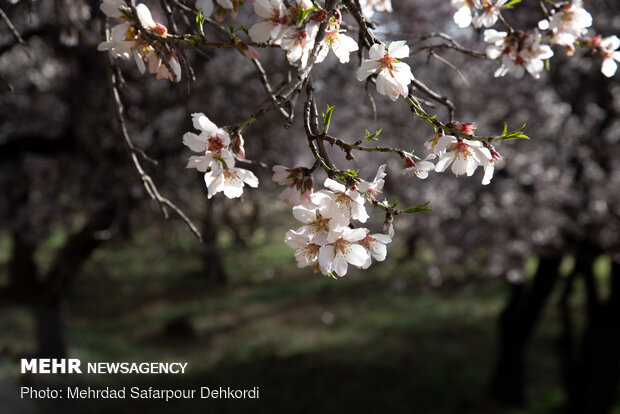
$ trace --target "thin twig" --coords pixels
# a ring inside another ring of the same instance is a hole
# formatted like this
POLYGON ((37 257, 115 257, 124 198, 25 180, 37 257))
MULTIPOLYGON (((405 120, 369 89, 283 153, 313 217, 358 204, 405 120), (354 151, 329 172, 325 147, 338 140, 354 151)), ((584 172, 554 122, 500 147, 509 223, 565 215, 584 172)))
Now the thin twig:
POLYGON ((432 50, 430 50, 429 53, 431 56, 448 66, 454 70, 457 74, 463 81, 467 87, 471 89, 471 85, 470 84, 460 70, 453 64, 446 59, 442 57, 436 53, 432 50))
POLYGON ((124 118, 124 109, 121 100, 118 88, 118 81, 112 69, 112 64, 106 55, 106 66, 108 78, 108 84, 111 92, 115 115, 118 127, 126 149, 135 169, 143 184, 145 189, 151 198, 158 203, 166 219, 169 218, 168 208, 172 210, 185 222, 188 227, 201 242, 203 237, 200 232, 188 216, 178 207, 168 199, 162 196, 159 192, 157 187, 152 179, 143 169, 137 155, 140 151, 136 149, 127 130, 124 118))
POLYGON ((27 48, 27 45, 25 41, 8 16, 0 7, 0 15, 7 25, 9 29, 18 42, 24 47, 27 54, 30 59, 31 56, 27 48))

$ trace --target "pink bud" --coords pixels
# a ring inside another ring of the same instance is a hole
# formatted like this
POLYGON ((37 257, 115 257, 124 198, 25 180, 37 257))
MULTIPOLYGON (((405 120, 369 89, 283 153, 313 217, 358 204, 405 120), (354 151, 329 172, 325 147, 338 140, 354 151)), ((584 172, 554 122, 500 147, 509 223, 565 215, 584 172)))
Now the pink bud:
POLYGON ((416 166, 416 164, 411 157, 406 157, 405 159, 404 157, 404 162, 405 168, 411 168, 416 166))
POLYGON ((250 46, 245 42, 240 40, 239 38, 235 38, 235 46, 237 50, 245 56, 250 59, 256 59, 260 58, 260 54, 254 47, 250 46))
POLYGON ((240 158, 245 160, 244 140, 243 138, 239 133, 236 138, 233 142, 233 152, 240 158))
POLYGON ((451 126, 457 131, 468 135, 473 135, 474 132, 477 127, 475 123, 468 122, 464 123, 463 122, 453 121, 451 126))

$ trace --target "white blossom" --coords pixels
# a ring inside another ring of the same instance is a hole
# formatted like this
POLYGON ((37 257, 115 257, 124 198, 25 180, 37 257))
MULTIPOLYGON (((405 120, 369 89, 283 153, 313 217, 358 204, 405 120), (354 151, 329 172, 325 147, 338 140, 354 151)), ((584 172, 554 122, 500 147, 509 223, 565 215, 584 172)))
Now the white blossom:
POLYGON ((295 168, 291 169, 280 165, 273 166, 273 180, 281 185, 287 185, 286 189, 282 191, 278 198, 291 206, 302 205, 307 205, 311 204, 311 197, 313 190, 313 177, 309 174, 305 174, 301 168, 295 168))
MULTIPOLYGON (((296 250, 295 255, 297 266, 301 268, 316 263, 318 260, 319 251, 321 246, 312 242, 307 232, 303 231, 288 230, 285 236, 284 242, 290 247, 296 250)), ((325 272, 329 274, 329 271, 325 272)))
POLYGON ((290 11, 287 9, 282 0, 255 0, 254 5, 255 14, 267 20, 254 24, 249 30, 249 35, 252 40, 259 43, 263 43, 271 40, 275 44, 279 44, 281 39, 293 23, 294 19, 290 11))
POLYGON ((477 16, 476 10, 481 8, 479 0, 450 0, 453 7, 457 8, 457 10, 453 16, 453 20, 459 27, 464 28, 468 27, 472 22, 472 15, 477 16))
POLYGON ((617 36, 613 35, 602 39, 600 42, 600 47, 604 56, 601 71, 606 77, 611 77, 615 75, 617 68, 617 63, 615 62, 620 62, 620 51, 616 51, 620 46, 620 40, 617 36))
POLYGON ((501 8, 509 0, 481 0, 481 5, 480 3, 482 9, 481 13, 475 15, 472 20, 474 27, 478 28, 483 27, 491 27, 497 22, 501 8))
POLYGON ((223 192, 226 197, 231 198, 237 198, 241 196, 243 192, 243 188, 245 184, 255 188, 258 187, 258 178, 250 171, 242 168, 230 167, 226 168, 219 163, 215 163, 210 170, 206 173, 204 177, 208 192, 208 198, 212 197, 219 192, 223 192))
POLYGON ((100 6, 101 11, 109 17, 114 18, 120 18, 124 16, 121 10, 127 11, 129 10, 124 0, 103 0, 100 6))
POLYGON ((375 11, 384 12, 391 12, 393 11, 392 7, 391 0, 360 0, 360 4, 364 17, 370 18, 374 17, 375 11))
POLYGON ((383 188, 385 184, 384 178, 387 174, 385 173, 386 165, 384 164, 379 167, 377 172, 372 182, 368 182, 364 180, 360 180, 357 184, 358 191, 362 193, 366 193, 370 200, 374 200, 376 201, 383 188))
POLYGON ((306 66, 311 51, 312 51, 314 44, 316 35, 318 31, 318 26, 315 24, 309 24, 304 27, 289 30, 282 39, 280 44, 281 44, 282 49, 287 51, 287 58, 290 63, 300 61, 300 69, 306 66))
POLYGON ((340 29, 340 24, 333 17, 332 20, 326 29, 325 36, 322 46, 317 55, 316 63, 322 62, 326 57, 329 51, 331 49, 342 64, 349 62, 349 57, 350 53, 358 50, 359 48, 357 42, 350 37, 344 34, 345 31, 340 29))
POLYGON ((563 5, 559 11, 552 15, 549 21, 549 28, 553 34, 549 44, 555 44, 567 46, 572 48, 575 40, 587 33, 587 28, 592 25, 592 16, 585 9, 581 7, 581 2, 575 1, 574 2, 563 5))
POLYGON ((377 91, 381 94, 385 95, 395 100, 401 95, 405 97, 408 95, 408 85, 414 78, 409 65, 398 60, 409 56, 409 48, 404 41, 395 41, 390 44, 389 47, 382 43, 373 45, 369 50, 369 59, 363 61, 358 71, 358 80, 363 80, 376 73, 378 74, 376 82, 377 91))
POLYGON ((97 50, 102 51, 109 51, 110 56, 114 58, 119 58, 127 60, 134 56, 135 41, 131 36, 128 36, 129 31, 134 29, 128 21, 114 26, 110 30, 110 36, 109 40, 104 41, 98 44, 97 50))
POLYGON ((532 33, 524 32, 519 35, 515 34, 510 35, 505 32, 499 32, 493 29, 487 29, 484 34, 484 41, 492 44, 487 47, 486 54, 491 59, 496 59, 501 58, 502 65, 495 71, 495 77, 505 76, 507 72, 520 79, 527 70, 534 78, 538 79, 544 69, 544 60, 554 55, 549 45, 540 44, 541 38, 537 28, 532 33))
POLYGON ((410 158, 405 159, 405 164, 406 168, 402 170, 402 175, 415 176, 421 179, 425 179, 429 176, 429 171, 435 170, 435 164, 429 161, 437 157, 435 154, 431 152, 424 160, 414 161, 410 158))
POLYGON ((345 276, 348 270, 349 263, 355 266, 362 267, 366 263, 370 256, 369 252, 361 245, 356 243, 365 237, 367 230, 363 228, 352 229, 345 227, 342 231, 339 238, 332 243, 322 246, 319 251, 319 265, 327 269, 333 269, 339 277, 345 276))
POLYGON ((443 172, 452 164, 451 170, 457 176, 463 174, 472 175, 478 166, 487 166, 492 159, 490 151, 479 141, 473 141, 454 137, 454 136, 447 135, 440 138, 436 147, 440 152, 439 159, 435 167, 435 172, 443 172))
POLYGON ((490 183, 494 173, 495 166, 500 164, 503 162, 503 158, 495 149, 492 145, 488 145, 488 149, 491 155, 491 159, 490 159, 488 164, 484 166, 484 174, 482 182, 482 185, 487 185, 490 183))
POLYGON ((156 75, 156 79, 167 79, 174 82, 179 82, 181 79, 181 67, 179 62, 173 53, 168 61, 169 68, 154 52, 149 58, 149 72, 156 75))
POLYGON ((309 235, 309 240, 318 245, 323 245, 335 241, 339 236, 343 228, 349 225, 349 220, 345 216, 339 215, 331 217, 326 217, 320 213, 316 206, 297 206, 293 207, 293 216, 298 220, 305 224, 297 230, 303 232, 309 235))
POLYGON ((371 265, 371 257, 378 261, 384 261, 387 255, 387 247, 386 245, 392 241, 391 237, 384 234, 379 233, 375 234, 367 234, 363 239, 359 241, 359 244, 364 247, 368 251, 369 255, 367 260, 361 268, 366 269, 371 265))
POLYGON ((344 217, 348 223, 351 218, 364 223, 369 217, 364 206, 364 197, 358 191, 346 188, 343 184, 336 182, 328 177, 323 184, 330 190, 321 190, 312 195, 312 201, 319 206, 319 210, 322 216, 330 218, 337 217, 344 217))

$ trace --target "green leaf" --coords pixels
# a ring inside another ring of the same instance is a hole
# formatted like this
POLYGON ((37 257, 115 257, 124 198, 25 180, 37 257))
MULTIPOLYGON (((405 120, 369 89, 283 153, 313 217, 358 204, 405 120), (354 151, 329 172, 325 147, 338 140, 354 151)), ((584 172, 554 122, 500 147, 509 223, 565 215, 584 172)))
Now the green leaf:
POLYGON ((202 10, 199 10, 197 15, 196 16, 196 23, 201 27, 204 23, 206 19, 206 17, 202 14, 202 10))
POLYGON ((515 7, 517 4, 521 3, 522 0, 511 0, 503 6, 501 7, 504 8, 511 9, 515 7))
POLYGON ((327 105, 326 112, 322 113, 324 128, 324 133, 327 133, 330 125, 333 112, 335 106, 331 106, 327 105))
POLYGON ((378 139, 377 137, 381 134, 382 130, 382 128, 371 134, 368 130, 365 130, 366 135, 365 140, 368 141, 378 141, 378 139))
POLYGON ((504 122, 504 128, 502 133, 501 134, 503 137, 506 133, 508 128, 507 125, 507 124, 508 123, 504 122))
POLYGON ((429 207, 430 201, 423 204, 410 207, 402 211, 403 214, 411 214, 420 212, 425 211, 432 211, 429 207))
POLYGON ((357 175, 359 171, 359 169, 357 170, 349 170, 343 171, 345 175, 352 177, 357 177, 357 175))
POLYGON ((301 24, 312 11, 316 10, 316 7, 311 7, 307 9, 303 10, 302 10, 300 6, 300 15, 298 21, 301 24))

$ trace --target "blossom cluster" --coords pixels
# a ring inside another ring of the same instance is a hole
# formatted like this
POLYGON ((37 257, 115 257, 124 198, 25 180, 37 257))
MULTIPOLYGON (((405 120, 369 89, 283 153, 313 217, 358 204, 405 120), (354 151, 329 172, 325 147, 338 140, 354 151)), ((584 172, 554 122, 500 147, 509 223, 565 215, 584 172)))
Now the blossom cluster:
MULTIPOLYGON (((500 60, 501 66, 495 73, 496 77, 510 74, 520 79, 526 71, 535 78, 539 78, 545 66, 543 62, 553 56, 552 45, 563 46, 570 56, 574 53, 576 44, 587 47, 603 57, 601 72, 608 77, 614 76, 620 56, 620 51, 616 51, 620 46, 620 39, 615 35, 604 38, 600 36, 586 37, 593 22, 592 15, 583 8, 582 0, 575 0, 556 5, 549 13, 548 17, 540 21, 537 29, 526 31, 499 31, 492 29, 484 30, 484 41, 491 44, 486 49, 487 58, 500 60)), ((489 28, 495 25, 501 17, 501 9, 513 7, 507 0, 452 0, 452 5, 457 8, 454 18, 455 23, 462 28, 472 25, 477 28, 489 28)), ((505 26, 509 26, 502 20, 505 26)))
POLYGON ((321 43, 317 47, 316 63, 324 60, 331 49, 342 63, 348 62, 350 53, 359 49, 356 41, 345 34, 345 30, 341 29, 342 18, 340 11, 336 10, 334 16, 329 17, 327 11, 315 5, 309 0, 296 0, 292 2, 293 7, 287 8, 283 0, 255 0, 254 5, 255 14, 264 19, 249 28, 249 36, 255 42, 277 45, 287 52, 287 58, 290 63, 302 67, 306 66, 311 52, 315 47, 315 42, 320 24, 329 20, 325 36, 321 43))
MULTIPOLYGON (((165 47, 164 43, 149 41, 145 35, 136 26, 130 10, 123 0, 103 0, 100 7, 103 13, 110 18, 116 18, 124 21, 110 29, 110 38, 100 43, 97 48, 100 51, 108 51, 112 57, 128 60, 133 58, 141 73, 146 71, 145 61, 148 65, 149 72, 155 74, 158 79, 168 79, 174 82, 181 81, 181 68, 174 49, 165 47)), ((167 28, 161 24, 155 22, 147 6, 141 3, 135 7, 140 25, 153 36, 163 38, 167 35, 167 28)))
MULTIPOLYGON (((426 179, 430 171, 443 172, 450 166, 455 176, 463 175, 472 176, 479 166, 484 169, 482 184, 486 185, 490 183, 496 166, 502 163, 503 158, 491 144, 450 135, 445 135, 439 131, 435 136, 425 142, 425 148, 432 151, 424 160, 411 156, 404 156, 403 159, 405 168, 401 171, 404 175, 415 176, 421 179, 426 179), (437 158, 436 164, 430 162, 437 158)), ((450 124, 456 131, 473 137, 476 126, 472 123, 464 123, 455 121, 450 124)))
POLYGON ((237 198, 242 195, 245 184, 255 188, 258 186, 258 178, 249 170, 235 167, 235 157, 244 158, 243 138, 238 134, 232 140, 229 132, 223 128, 219 128, 202 113, 193 113, 192 118, 194 128, 201 133, 186 132, 183 136, 183 143, 195 152, 205 154, 191 156, 188 161, 187 168, 193 168, 205 173, 204 178, 209 198, 222 191, 227 198, 237 198))
POLYGON ((392 240, 390 235, 379 233, 371 234, 366 227, 354 227, 353 220, 366 224, 369 217, 364 204, 366 200, 374 201, 383 188, 385 173, 385 164, 380 167, 374 180, 369 182, 360 179, 352 180, 347 186, 330 178, 326 179, 324 183, 325 188, 317 192, 313 192, 312 181, 307 170, 302 168, 289 168, 278 165, 273 168, 274 173, 273 178, 278 184, 288 186, 279 197, 293 206, 293 216, 304 224, 296 230, 289 230, 285 236, 285 243, 295 250, 295 256, 298 267, 314 266, 316 270, 326 275, 334 273, 341 277, 346 275, 349 264, 365 269, 370 266, 373 258, 378 261, 385 260, 387 253, 387 245, 392 240))

